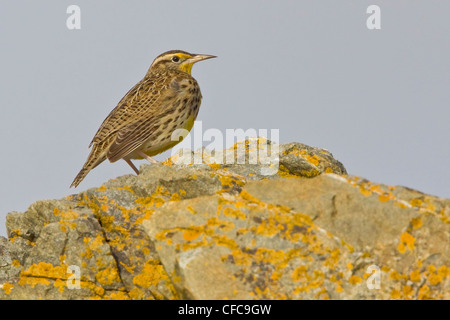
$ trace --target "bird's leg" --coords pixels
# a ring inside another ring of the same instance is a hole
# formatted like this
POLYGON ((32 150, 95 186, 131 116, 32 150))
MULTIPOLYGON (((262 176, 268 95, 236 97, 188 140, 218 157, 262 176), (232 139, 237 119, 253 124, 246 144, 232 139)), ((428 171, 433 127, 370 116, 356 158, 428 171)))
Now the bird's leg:
POLYGON ((137 153, 145 159, 149 161, 151 163, 157 163, 159 162, 155 160, 143 152, 141 151, 137 151, 137 153))
POLYGON ((130 167, 134 170, 137 175, 139 175, 139 171, 131 161, 132 160, 126 159, 124 159, 130 167))

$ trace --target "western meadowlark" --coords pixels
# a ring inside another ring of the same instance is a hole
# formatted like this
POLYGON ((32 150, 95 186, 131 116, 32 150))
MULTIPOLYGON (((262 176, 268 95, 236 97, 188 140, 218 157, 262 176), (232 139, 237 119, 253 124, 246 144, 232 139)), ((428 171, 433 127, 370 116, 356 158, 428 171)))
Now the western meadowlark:
POLYGON ((191 75, 191 70, 194 63, 216 57, 211 55, 193 54, 179 50, 171 50, 160 55, 154 60, 144 78, 131 89, 127 93, 102 123, 89 146, 92 148, 85 164, 70 186, 76 188, 91 170, 107 159, 111 162, 123 159, 139 174, 138 169, 132 164, 131 159, 146 159, 152 163, 157 162, 151 157, 169 149, 182 140, 172 140, 172 133, 177 129, 191 130, 198 113, 202 97, 198 83, 191 75))

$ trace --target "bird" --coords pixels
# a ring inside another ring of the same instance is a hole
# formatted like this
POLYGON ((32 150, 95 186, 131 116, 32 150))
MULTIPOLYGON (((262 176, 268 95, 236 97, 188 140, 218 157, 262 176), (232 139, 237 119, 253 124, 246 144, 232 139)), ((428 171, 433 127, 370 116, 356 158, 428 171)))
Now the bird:
POLYGON ((191 75, 192 66, 197 62, 217 57, 212 55, 190 53, 180 50, 171 50, 161 54, 154 59, 143 79, 130 89, 109 114, 99 128, 91 142, 88 148, 92 148, 84 165, 73 181, 70 187, 77 187, 90 171, 106 160, 113 163, 121 159, 125 160, 138 175, 139 171, 131 161, 133 159, 145 159, 152 163, 158 163, 152 157, 171 148, 181 141, 183 137, 172 138, 172 134, 178 129, 190 131, 198 114, 202 98, 198 83, 191 75))

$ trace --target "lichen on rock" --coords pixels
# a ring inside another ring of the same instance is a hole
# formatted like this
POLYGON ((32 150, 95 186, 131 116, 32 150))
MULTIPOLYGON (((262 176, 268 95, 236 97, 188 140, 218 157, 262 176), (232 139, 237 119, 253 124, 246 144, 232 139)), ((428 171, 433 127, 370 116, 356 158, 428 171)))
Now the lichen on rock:
POLYGON ((240 148, 248 152, 256 145, 244 140, 218 155, 204 150, 200 163, 189 164, 184 160, 195 157, 195 152, 179 153, 160 164, 141 166, 140 176, 127 175, 113 179, 98 187, 57 200, 35 202, 25 213, 13 212, 7 215, 8 239, 0 237, 0 299, 449 299, 449 238, 450 200, 438 198, 403 187, 377 184, 355 176, 348 175, 343 165, 326 150, 295 143, 279 145, 275 172, 269 175, 275 164, 254 164, 251 156, 236 151, 240 148), (217 164, 212 161, 228 154, 236 163, 217 164))

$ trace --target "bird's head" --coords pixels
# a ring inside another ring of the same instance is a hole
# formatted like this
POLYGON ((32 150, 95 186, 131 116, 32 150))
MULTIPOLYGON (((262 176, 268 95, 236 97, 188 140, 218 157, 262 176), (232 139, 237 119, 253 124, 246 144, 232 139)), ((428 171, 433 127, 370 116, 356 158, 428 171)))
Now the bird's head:
POLYGON ((149 70, 153 71, 160 70, 179 70, 191 74, 192 67, 196 62, 217 57, 212 55, 198 54, 192 54, 184 51, 178 50, 172 50, 164 53, 155 58, 149 70))

